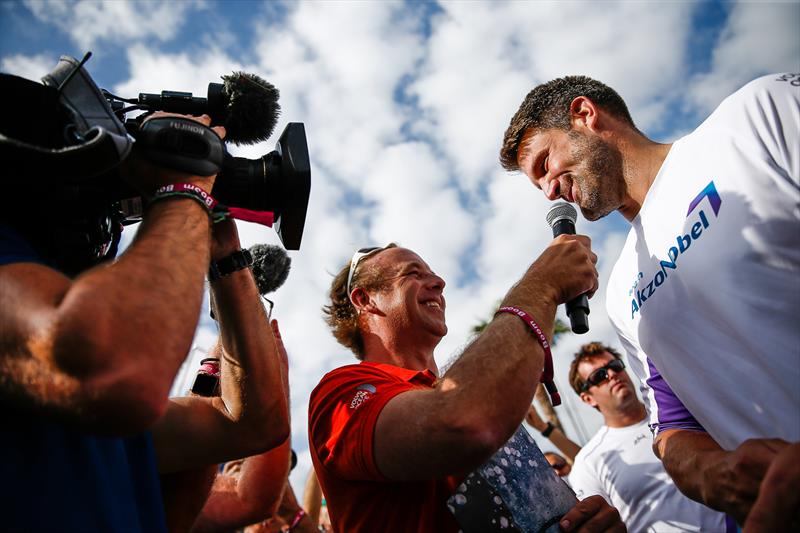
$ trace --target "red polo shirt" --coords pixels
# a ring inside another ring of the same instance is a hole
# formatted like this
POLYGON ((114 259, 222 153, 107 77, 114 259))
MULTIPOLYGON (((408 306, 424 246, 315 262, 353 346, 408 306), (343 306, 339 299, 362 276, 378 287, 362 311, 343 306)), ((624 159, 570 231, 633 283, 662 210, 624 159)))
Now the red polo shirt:
POLYGON ((309 435, 312 460, 325 497, 334 531, 341 533, 363 533, 386 532, 409 533, 458 532, 458 525, 446 506, 446 501, 461 479, 452 477, 424 481, 402 482, 389 480, 380 473, 375 463, 373 447, 374 428, 382 408, 396 395, 413 389, 433 387, 436 377, 430 370, 414 371, 386 364, 365 362, 339 368, 325 375, 311 395, 309 409, 309 435))

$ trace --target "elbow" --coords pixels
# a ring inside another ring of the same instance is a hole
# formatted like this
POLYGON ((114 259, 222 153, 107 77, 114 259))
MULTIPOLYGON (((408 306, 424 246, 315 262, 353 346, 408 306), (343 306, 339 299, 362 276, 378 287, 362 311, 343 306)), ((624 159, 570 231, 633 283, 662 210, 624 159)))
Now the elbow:
POLYGON ((257 455, 277 447, 286 442, 291 437, 291 430, 288 418, 288 413, 283 403, 283 409, 277 408, 280 416, 257 417, 246 421, 240 421, 240 441, 246 449, 242 450, 243 456, 257 455))
POLYGON ((463 419, 448 426, 454 442, 458 442, 459 457, 451 457, 459 464, 454 464, 454 469, 462 473, 469 473, 489 459, 509 439, 497 428, 481 419, 463 419))
POLYGON ((150 383, 146 375, 141 372, 133 373, 122 371, 104 373, 87 379, 83 382, 81 403, 84 411, 94 414, 92 421, 100 434, 112 436, 129 436, 148 430, 165 414, 168 404, 168 396, 167 391, 150 383))

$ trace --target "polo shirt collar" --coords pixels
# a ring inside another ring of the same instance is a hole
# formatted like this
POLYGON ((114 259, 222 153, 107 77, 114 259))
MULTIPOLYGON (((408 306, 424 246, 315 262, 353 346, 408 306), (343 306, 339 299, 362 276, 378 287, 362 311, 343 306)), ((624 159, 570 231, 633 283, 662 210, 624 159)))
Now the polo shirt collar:
POLYGON ((376 367, 407 382, 432 386, 438 378, 429 368, 422 371, 412 370, 389 364, 366 361, 364 361, 359 364, 376 367))

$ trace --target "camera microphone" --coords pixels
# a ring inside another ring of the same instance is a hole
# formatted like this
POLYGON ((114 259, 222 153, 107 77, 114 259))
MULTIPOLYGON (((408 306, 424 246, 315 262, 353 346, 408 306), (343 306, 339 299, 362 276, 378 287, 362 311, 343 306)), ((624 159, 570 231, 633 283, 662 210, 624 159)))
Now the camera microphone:
POLYGON ((276 290, 286 281, 290 270, 291 260, 284 249, 274 245, 257 244, 250 247, 249 250, 253 258, 253 263, 252 267, 253 273, 259 293, 263 296, 276 290))
MULTIPOLYGON (((546 216, 547 223, 551 226, 554 238, 564 234, 576 234, 575 223, 577 219, 577 211, 573 206, 565 202, 558 202, 551 207, 546 216)), ((588 332, 589 328, 588 320, 589 308, 588 297, 583 294, 566 303, 566 311, 570 321, 571 328, 574 333, 582 334, 588 332)))
POLYGON ((212 126, 221 125, 226 128, 226 140, 238 144, 254 144, 269 139, 276 124, 280 110, 278 102, 279 90, 258 75, 242 72, 234 72, 230 75, 221 76, 223 83, 209 83, 207 98, 195 97, 190 92, 163 91, 159 94, 139 93, 138 105, 153 111, 158 110, 183 114, 196 115, 208 114, 212 119, 212 126))

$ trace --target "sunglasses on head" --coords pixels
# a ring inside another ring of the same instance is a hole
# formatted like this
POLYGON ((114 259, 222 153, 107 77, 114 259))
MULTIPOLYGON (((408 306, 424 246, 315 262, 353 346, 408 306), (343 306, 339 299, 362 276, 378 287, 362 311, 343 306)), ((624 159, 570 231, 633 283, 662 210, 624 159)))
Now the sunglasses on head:
POLYGON ((361 260, 381 250, 385 249, 385 247, 374 246, 376 247, 368 247, 357 250, 352 257, 350 263, 346 287, 348 298, 351 291, 351 284, 357 268, 361 260))
POLYGON ((608 370, 613 370, 618 373, 625 369, 625 365, 622 360, 614 359, 607 364, 593 371, 587 378, 582 387, 582 392, 587 392, 591 386, 596 386, 608 379, 608 370))

